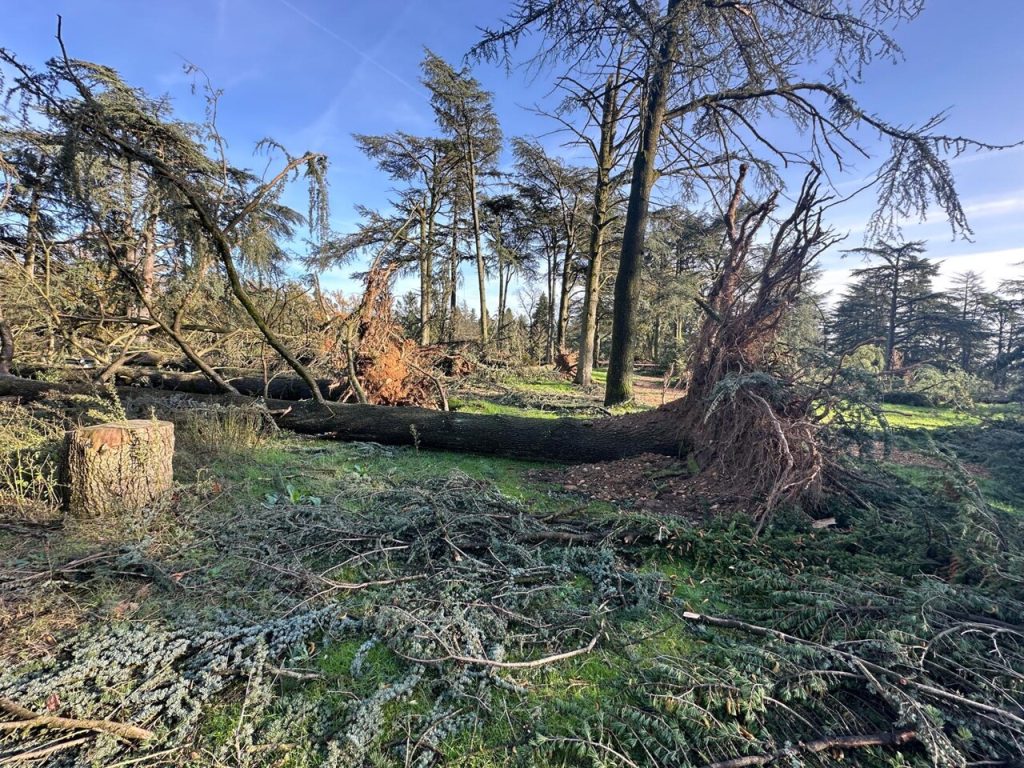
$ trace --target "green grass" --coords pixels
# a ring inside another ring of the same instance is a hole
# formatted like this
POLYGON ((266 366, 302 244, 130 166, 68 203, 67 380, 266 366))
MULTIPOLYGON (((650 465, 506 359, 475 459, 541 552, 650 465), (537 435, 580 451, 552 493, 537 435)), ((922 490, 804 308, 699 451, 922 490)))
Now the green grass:
POLYGON ((975 412, 967 412, 949 408, 927 407, 899 405, 883 405, 882 410, 890 426, 894 429, 906 430, 911 429, 924 429, 931 430, 945 427, 974 425, 980 423, 980 416, 975 412))
POLYGON ((230 457, 217 460, 206 470, 229 488, 219 505, 233 510, 244 504, 275 504, 287 506, 295 496, 303 500, 313 496, 325 503, 333 502, 340 480, 356 476, 384 487, 402 485, 459 472, 477 480, 492 483, 506 496, 527 504, 536 511, 549 514, 571 512, 601 516, 616 515, 616 508, 607 502, 591 501, 581 504, 579 497, 563 492, 560 488, 530 477, 530 472, 553 467, 551 463, 439 451, 417 450, 411 447, 382 448, 357 444, 283 437, 253 449, 245 461, 230 457))
POLYGON ((1022 408, 1016 404, 979 404, 967 411, 944 407, 925 407, 887 404, 881 407, 892 429, 907 430, 919 429, 932 430, 953 427, 977 426, 986 418, 1000 418, 1022 414, 1022 408))
POLYGON ((522 408, 512 405, 494 402, 483 398, 450 398, 450 410, 461 412, 488 415, 502 415, 532 418, 554 419, 563 416, 558 411, 532 408, 522 408))

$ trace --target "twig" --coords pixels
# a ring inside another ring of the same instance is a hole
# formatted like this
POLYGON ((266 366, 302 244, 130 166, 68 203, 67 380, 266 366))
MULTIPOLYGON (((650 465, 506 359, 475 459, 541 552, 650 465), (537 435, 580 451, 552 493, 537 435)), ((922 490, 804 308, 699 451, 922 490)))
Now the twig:
MULTIPOLYGON (((680 615, 684 620, 718 627, 736 629, 765 637, 772 637, 787 643, 802 645, 817 648, 831 655, 859 664, 876 675, 894 676, 894 671, 865 660, 851 653, 797 637, 778 630, 751 624, 737 620, 716 617, 685 611, 680 615)), ((987 713, 1024 725, 1024 718, 1008 710, 971 699, 947 690, 900 676, 899 685, 913 688, 926 694, 962 705, 968 708, 987 713)))
POLYGON ((437 389, 442 408, 445 412, 450 411, 449 403, 444 385, 439 377, 434 375, 428 371, 408 361, 408 366, 415 371, 428 378, 432 381, 437 389))
POLYGON ((448 661, 456 661, 462 663, 493 667, 503 669, 531 669, 571 658, 591 652, 595 647, 601 634, 600 630, 591 640, 587 646, 570 651, 528 661, 512 662, 504 662, 483 658, 452 655, 435 659, 422 659, 411 657, 404 657, 411 661, 424 664, 438 664, 448 661))
POLYGON ((43 727, 64 730, 89 730, 109 733, 124 739, 145 741, 154 737, 154 732, 135 726, 102 719, 76 719, 47 715, 38 715, 8 699, 0 696, 0 709, 21 719, 16 721, 0 722, 0 732, 43 727))
POLYGON ((82 736, 70 740, 57 743, 45 748, 14 754, 0 759, 0 765, 8 765, 37 760, 47 757, 57 752, 77 746, 88 741, 90 737, 82 736))
POLYGON ((273 674, 278 676, 301 681, 321 680, 324 676, 318 673, 299 670, 294 670, 277 667, 268 667, 267 670, 273 674))

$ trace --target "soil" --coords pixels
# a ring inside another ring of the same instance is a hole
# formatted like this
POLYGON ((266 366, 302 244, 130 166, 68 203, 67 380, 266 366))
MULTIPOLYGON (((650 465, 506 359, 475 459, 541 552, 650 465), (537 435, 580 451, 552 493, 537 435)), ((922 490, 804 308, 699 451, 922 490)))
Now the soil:
POLYGON ((673 385, 666 387, 663 377, 636 375, 634 379, 634 399, 638 402, 648 406, 657 407, 680 398, 684 395, 684 390, 673 385))
POLYGON ((534 471, 532 477, 561 486, 564 490, 593 499, 612 503, 657 516, 685 517, 697 520, 706 518, 710 515, 729 513, 742 509, 749 500, 724 487, 713 472, 704 472, 695 476, 685 460, 656 454, 643 454, 636 457, 610 462, 577 465, 534 471))

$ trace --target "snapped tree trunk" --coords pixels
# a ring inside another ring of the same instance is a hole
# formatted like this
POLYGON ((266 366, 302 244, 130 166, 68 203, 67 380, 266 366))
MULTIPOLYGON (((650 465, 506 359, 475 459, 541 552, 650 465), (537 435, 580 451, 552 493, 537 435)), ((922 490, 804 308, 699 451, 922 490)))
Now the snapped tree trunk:
POLYGON ((165 421, 131 420, 76 429, 66 434, 63 473, 67 508, 74 515, 96 517, 136 513, 170 493, 173 483, 174 424, 165 421))

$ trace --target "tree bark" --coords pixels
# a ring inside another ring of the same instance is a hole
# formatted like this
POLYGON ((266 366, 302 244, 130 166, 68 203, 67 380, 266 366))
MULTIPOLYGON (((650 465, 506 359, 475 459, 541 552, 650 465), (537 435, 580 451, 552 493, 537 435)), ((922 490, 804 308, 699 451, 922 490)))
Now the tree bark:
POLYGON ((460 257, 458 247, 458 208, 457 201, 453 199, 451 214, 451 250, 448 267, 448 279, 446 285, 446 302, 448 310, 447 329, 446 337, 449 342, 455 339, 455 321, 457 309, 457 295, 460 257))
POLYGON ((608 212, 612 188, 610 178, 614 165, 614 137, 618 118, 617 111, 618 87, 614 77, 609 77, 604 92, 593 211, 588 252, 588 263, 581 328, 577 371, 574 382, 587 387, 591 384, 597 329, 597 314, 600 290, 600 279, 603 257, 605 231, 608 225, 608 212))
MULTIPOLYGON (((264 402, 280 429, 346 441, 366 441, 423 448, 530 459, 545 459, 576 463, 616 460, 642 454, 685 455, 691 446, 679 429, 678 401, 653 411, 598 419, 538 419, 514 416, 470 414, 401 407, 272 400, 264 402)), ((51 392, 80 393, 93 391, 87 386, 61 385, 7 376, 0 378, 0 396, 16 396, 26 400, 41 399, 51 392)), ((118 394, 129 404, 160 406, 168 401, 168 395, 155 390, 119 387, 118 394)), ((193 395, 196 401, 242 406, 256 405, 257 399, 232 395, 193 395)))
POLYGON ((568 232, 562 265, 559 296, 558 314, 555 345, 559 353, 566 349, 566 340, 569 318, 569 307, 571 290, 574 276, 572 270, 572 256, 575 249, 574 235, 568 232))
POLYGON ((430 312, 432 301, 432 279, 433 265, 432 261, 433 247, 433 230, 434 224, 432 208, 430 212, 425 212, 421 220, 420 230, 421 236, 419 265, 420 279, 420 346, 426 346, 430 345, 430 312))
POLYGON ((5 319, 2 305, 0 305, 0 375, 10 375, 14 356, 14 338, 10 325, 5 319))
POLYGON ((547 342, 546 363, 550 365, 554 363, 555 355, 555 339, 556 335, 555 326, 556 310, 555 293, 557 258, 555 244, 552 243, 548 249, 548 266, 547 273, 548 291, 547 295, 548 299, 546 324, 547 328, 547 342))
POLYGON ((30 281, 34 281, 35 277, 38 245, 39 241, 40 194, 38 188, 33 187, 31 194, 27 220, 24 262, 26 274, 30 281))
MULTIPOLYGON (((159 370, 131 368, 122 368, 116 375, 116 382, 121 385, 150 388, 198 394, 218 394, 224 390, 201 373, 187 373, 159 370)), ((308 384, 297 376, 279 376, 266 379, 255 372, 233 372, 221 371, 221 375, 229 382, 238 394, 250 396, 265 396, 282 400, 295 400, 308 399, 312 397, 308 384)), ((339 382, 318 378, 317 383, 324 398, 335 401, 345 388, 339 382)))
POLYGON ((487 273, 482 244, 479 210, 479 202, 477 198, 477 191, 476 160, 472 140, 469 141, 468 156, 469 193, 474 239, 479 291, 481 344, 486 348, 489 341, 489 321, 487 309, 486 284, 487 273))
POLYGON ((641 283, 641 267, 651 192, 657 175, 656 160, 678 42, 678 32, 674 16, 681 0, 669 0, 663 40, 659 48, 657 59, 650 63, 647 94, 644 100, 638 149, 633 163, 631 187, 624 229, 619 267, 615 284, 611 349, 604 405, 613 405, 629 401, 633 396, 633 363, 635 340, 636 313, 641 283))
POLYGON ((67 434, 65 445, 63 475, 68 510, 75 515, 98 517, 137 512, 166 495, 173 486, 174 424, 164 421, 132 420, 75 429, 67 434))

